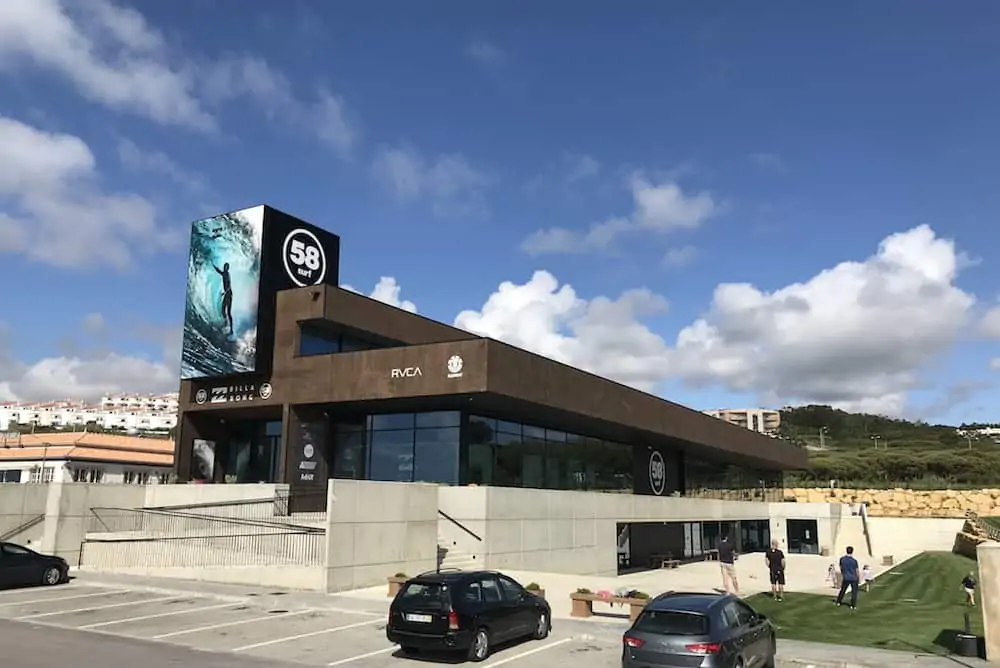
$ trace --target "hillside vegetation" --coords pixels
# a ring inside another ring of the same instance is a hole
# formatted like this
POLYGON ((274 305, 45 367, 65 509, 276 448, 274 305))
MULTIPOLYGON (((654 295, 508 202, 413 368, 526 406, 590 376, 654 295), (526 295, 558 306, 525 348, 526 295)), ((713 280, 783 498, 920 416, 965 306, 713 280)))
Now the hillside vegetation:
POLYGON ((787 476, 787 485, 826 485, 834 479, 840 487, 887 487, 902 486, 918 488, 969 487, 1000 487, 1000 446, 989 438, 966 438, 954 426, 936 425, 862 413, 851 413, 826 406, 811 405, 782 409, 781 414, 781 435, 810 450, 810 470, 787 476))

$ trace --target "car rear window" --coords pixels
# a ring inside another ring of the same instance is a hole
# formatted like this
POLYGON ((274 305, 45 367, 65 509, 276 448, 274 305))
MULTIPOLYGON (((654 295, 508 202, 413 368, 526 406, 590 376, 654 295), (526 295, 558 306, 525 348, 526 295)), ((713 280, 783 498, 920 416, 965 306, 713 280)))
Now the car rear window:
POLYGON ((449 589, 447 585, 439 583, 415 582, 409 582, 401 590, 399 600, 410 606, 448 607, 449 603, 449 589))
POLYGON ((705 616, 695 613, 672 611, 658 611, 649 610, 642 612, 635 623, 634 628, 639 631, 663 635, 672 635, 687 636, 704 635, 708 633, 708 621, 705 616))

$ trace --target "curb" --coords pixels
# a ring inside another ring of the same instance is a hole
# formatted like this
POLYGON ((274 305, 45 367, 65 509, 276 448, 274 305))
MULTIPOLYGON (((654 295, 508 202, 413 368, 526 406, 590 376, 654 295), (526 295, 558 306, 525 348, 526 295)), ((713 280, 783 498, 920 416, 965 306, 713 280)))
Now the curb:
POLYGON ((791 658, 783 658, 779 656, 776 659, 776 664, 778 668, 873 668, 865 664, 861 664, 853 662, 837 661, 826 661, 806 660, 791 658))

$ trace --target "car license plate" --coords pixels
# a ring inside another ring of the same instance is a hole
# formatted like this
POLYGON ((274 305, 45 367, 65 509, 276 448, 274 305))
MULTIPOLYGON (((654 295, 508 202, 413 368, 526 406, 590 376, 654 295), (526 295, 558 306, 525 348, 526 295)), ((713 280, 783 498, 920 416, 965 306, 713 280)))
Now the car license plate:
POLYGON ((432 623, 432 616, 424 614, 406 614, 405 617, 406 621, 410 622, 419 623, 432 623))

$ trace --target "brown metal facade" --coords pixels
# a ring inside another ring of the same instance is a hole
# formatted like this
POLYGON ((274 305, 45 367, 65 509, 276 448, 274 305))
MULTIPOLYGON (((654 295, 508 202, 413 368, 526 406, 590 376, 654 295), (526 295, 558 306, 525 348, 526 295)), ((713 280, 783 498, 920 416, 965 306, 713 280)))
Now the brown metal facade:
MULTIPOLYGON (((269 416, 273 419, 293 417, 303 406, 372 401, 467 398, 471 409, 513 410, 540 416, 551 415, 556 422, 587 422, 603 432, 617 434, 629 443, 657 445, 656 440, 668 440, 684 450, 780 470, 803 469, 807 464, 806 452, 787 443, 725 422, 699 412, 493 340, 489 340, 337 287, 317 286, 278 293, 273 363, 270 375, 229 381, 218 379, 182 382, 180 400, 182 413, 177 458, 179 472, 190 460, 190 438, 207 438, 219 429, 218 420, 241 415, 269 416), (298 356, 302 323, 314 323, 383 340, 394 347, 328 355, 298 356), (241 400, 212 402, 211 391, 227 384, 241 400), (448 359, 459 355, 463 363, 460 375, 449 372, 448 359), (266 382, 269 391, 259 391, 266 382)), ((288 434, 296 425, 286 425, 283 442, 290 443, 288 434)))

